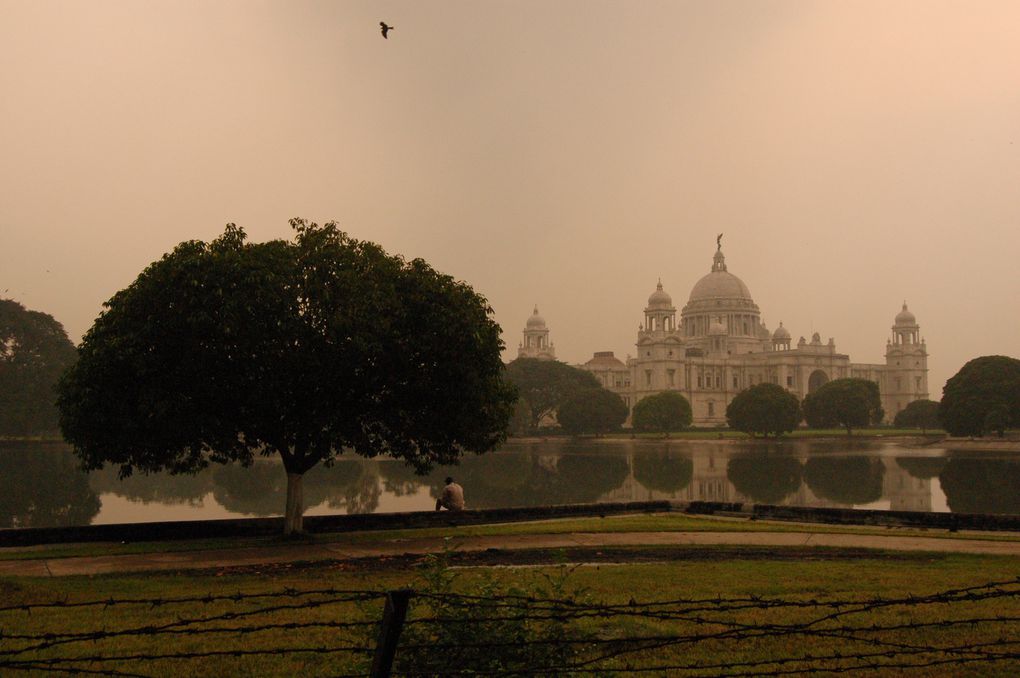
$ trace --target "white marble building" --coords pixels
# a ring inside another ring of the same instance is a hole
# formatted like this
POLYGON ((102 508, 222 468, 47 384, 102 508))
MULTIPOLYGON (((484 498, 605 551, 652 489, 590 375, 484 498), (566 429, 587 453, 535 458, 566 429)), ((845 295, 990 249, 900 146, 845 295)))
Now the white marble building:
MULTIPOLYGON (((676 307, 660 281, 644 309, 644 322, 638 327, 635 356, 622 363, 612 352, 598 352, 581 367, 593 373, 605 387, 620 394, 630 408, 646 396, 668 390, 679 391, 691 402, 695 426, 725 425, 726 406, 739 391, 763 381, 781 385, 801 399, 830 380, 847 377, 870 379, 878 384, 888 422, 911 401, 928 397, 926 345, 915 318, 904 303, 901 312, 897 314, 887 343, 885 364, 852 363, 849 356, 838 352, 833 338, 823 343, 817 331, 808 342, 803 336, 794 344, 790 331, 781 324, 772 332, 765 326, 748 287, 741 279, 729 272, 720 246, 716 251, 710 271, 695 283, 678 319, 676 307)), ((525 331, 525 342, 518 355, 530 355, 529 331, 534 332, 532 321, 537 317, 541 325, 543 345, 548 345, 548 329, 536 310, 525 331)))

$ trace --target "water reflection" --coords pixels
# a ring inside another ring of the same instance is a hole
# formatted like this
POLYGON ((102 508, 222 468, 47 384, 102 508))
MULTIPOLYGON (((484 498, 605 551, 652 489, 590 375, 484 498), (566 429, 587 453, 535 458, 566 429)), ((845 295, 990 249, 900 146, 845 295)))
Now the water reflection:
POLYGON ((380 472, 386 488, 398 488, 403 494, 409 494, 426 485, 433 500, 440 496, 446 475, 453 475, 467 490, 469 507, 486 508, 593 502, 622 484, 629 474, 628 460, 617 455, 569 453, 569 448, 553 447, 539 451, 537 445, 512 453, 504 452, 480 456, 466 457, 459 467, 438 469, 424 478, 417 476, 399 461, 379 461, 380 472))
MULTIPOLYGON (((260 459, 247 468, 237 463, 215 467, 210 475, 214 486, 213 495, 218 503, 229 511, 242 515, 259 517, 279 515, 286 501, 287 477, 281 465, 273 461, 260 459)), ((318 465, 305 474, 303 485, 305 506, 314 507, 324 504, 337 511, 347 508, 349 513, 372 513, 378 505, 379 491, 377 477, 373 475, 364 482, 359 482, 366 475, 361 460, 339 460, 330 467, 318 465)))
POLYGON ((818 497, 827 499, 838 504, 850 505, 871 503, 881 499, 886 468, 883 459, 861 456, 849 457, 815 457, 808 459, 804 466, 804 479, 808 486, 818 497))
MULTIPOLYGON (((514 441, 499 452, 465 458, 460 465, 419 476, 399 461, 345 456, 329 469, 319 465, 307 474, 303 486, 309 514, 431 510, 447 475, 454 475, 465 488, 469 507, 482 508, 592 502, 662 500, 747 502, 827 507, 880 506, 897 510, 1020 513, 1020 460, 931 449, 906 450, 891 444, 856 441, 795 441, 756 443, 621 440, 577 441, 514 441)), ((0 443, 0 525, 17 527, 167 519, 164 514, 181 520, 207 517, 279 515, 286 501, 286 475, 277 459, 260 459, 251 467, 215 466, 195 476, 135 475, 121 481, 114 467, 85 476, 67 446, 50 443, 0 443)))
POLYGON ((633 475, 635 481, 649 490, 674 495, 688 486, 693 478, 693 463, 690 458, 685 455, 665 449, 657 451, 648 451, 633 457, 633 475))
POLYGON ((110 493, 141 504, 157 503, 167 505, 185 505, 199 507, 203 505, 203 498, 213 490, 213 480, 211 474, 205 473, 190 475, 147 474, 137 473, 123 479, 118 478, 118 466, 109 465, 103 469, 92 473, 88 477, 89 484, 97 494, 110 493))
POLYGON ((1020 461, 1010 460, 972 458, 952 456, 938 476, 950 510, 957 513, 981 513, 1020 514, 1020 461))
POLYGON ((920 479, 931 479, 939 476, 948 461, 945 457, 897 457, 896 460, 897 465, 906 470, 912 477, 920 479))
POLYGON ((801 488, 802 466, 799 460, 781 452, 764 451, 762 452, 745 452, 731 458, 727 465, 727 477, 737 491, 755 502, 769 504, 778 504, 801 488))
POLYGON ((68 453, 66 446, 60 444, 0 442, 0 527, 37 527, 83 525, 90 523, 100 511, 100 501, 89 485, 87 476, 79 470, 76 459, 68 453))

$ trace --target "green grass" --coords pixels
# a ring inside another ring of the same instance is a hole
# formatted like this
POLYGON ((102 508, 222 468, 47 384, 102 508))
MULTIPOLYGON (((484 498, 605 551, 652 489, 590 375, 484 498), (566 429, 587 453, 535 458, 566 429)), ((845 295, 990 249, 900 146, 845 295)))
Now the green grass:
MULTIPOLYGON (((1013 533, 983 533, 951 532, 939 529, 874 527, 866 526, 816 524, 694 516, 676 513, 609 516, 602 518, 575 518, 453 527, 317 534, 306 538, 313 543, 346 544, 354 546, 401 540, 448 537, 455 541, 472 537, 515 535, 559 534, 580 532, 737 532, 837 533, 842 534, 915 536, 951 539, 975 539, 1005 541, 1020 541, 1020 535, 1013 533)), ((72 544, 0 549, 0 560, 24 560, 197 551, 239 548, 280 546, 295 543, 279 537, 210 539, 159 542, 72 544)))
MULTIPOLYGON (((758 596, 797 599, 900 597, 1012 578, 1020 574, 1020 559, 960 555, 872 553, 866 557, 827 559, 823 549, 816 560, 771 557, 742 558, 739 549, 699 549, 700 560, 580 567, 569 574, 568 588, 583 590, 591 600, 614 603, 691 598, 758 596), (719 555, 715 562, 704 560, 705 551, 719 555)), ((304 568, 272 567, 200 574, 175 572, 50 579, 0 579, 0 599, 4 604, 137 598, 158 599, 190 595, 276 592, 325 588, 387 590, 408 586, 418 589, 423 585, 416 570, 387 568, 349 571, 338 565, 304 568)), ((0 625, 6 633, 37 634, 124 628, 176 622, 179 618, 250 610, 267 602, 216 603, 68 608, 0 613, 0 625)), ((146 653, 171 650, 196 652, 236 648, 370 644, 375 630, 313 629, 295 631, 280 629, 228 635, 171 636, 159 642, 143 636, 79 643, 47 651, 52 655, 146 653)), ((344 661, 341 655, 306 654, 253 657, 224 657, 185 661, 127 662, 102 668, 160 676, 220 675, 334 675, 365 666, 344 661)), ((753 660, 781 656, 802 649, 805 639, 794 636, 757 642, 738 649, 719 642, 704 642, 692 647, 661 649, 638 661, 661 663, 753 660)), ((458 569, 453 589, 469 593, 480 588, 538 590, 549 585, 546 577, 563 575, 564 567, 458 569)), ((366 604, 346 604, 278 611, 270 617, 276 623, 328 622, 379 619, 382 605, 377 601, 366 604)), ((690 623, 616 618, 589 622, 583 629, 603 637, 690 632, 690 623)), ((1000 626, 990 629, 980 626, 946 627, 905 634, 903 642, 971 644, 998 639, 1000 632, 1015 638, 1016 630, 1000 626)), ((945 605, 906 610, 877 611, 856 619, 866 624, 940 620, 949 614, 945 605)), ((999 665, 931 668, 912 675, 941 676, 973 675, 1012 676, 1015 666, 999 665)), ((778 610, 750 612, 739 618, 746 623, 786 624, 802 618, 798 611, 778 610)), ((811 651, 819 655, 845 646, 848 641, 811 639, 811 651)), ((994 615, 1020 615, 1020 600, 996 601, 994 615)), ((218 625, 232 627, 264 619, 225 620, 218 625)), ((952 613, 988 613, 976 603, 952 613)), ((17 641, 4 637, 4 649, 15 647, 17 641)))

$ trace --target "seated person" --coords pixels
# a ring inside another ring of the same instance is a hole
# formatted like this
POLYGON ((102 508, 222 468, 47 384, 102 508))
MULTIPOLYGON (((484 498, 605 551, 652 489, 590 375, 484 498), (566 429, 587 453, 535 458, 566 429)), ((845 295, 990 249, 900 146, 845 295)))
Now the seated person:
POLYGON ((460 485, 456 483, 452 477, 445 478, 445 486, 440 497, 437 499, 435 510, 439 511, 443 508, 452 511, 458 511, 463 510, 465 506, 463 489, 460 485))

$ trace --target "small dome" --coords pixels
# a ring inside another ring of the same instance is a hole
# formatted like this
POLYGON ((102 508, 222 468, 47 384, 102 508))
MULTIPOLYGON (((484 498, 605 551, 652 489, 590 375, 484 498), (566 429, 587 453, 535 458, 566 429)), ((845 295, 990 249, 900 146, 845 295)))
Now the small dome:
POLYGON ((660 279, 657 285, 656 291, 652 293, 648 299, 648 307, 653 308, 672 308, 672 300, 670 295, 663 290, 663 287, 660 279))
POLYGON ((899 326, 906 325, 913 326, 911 325, 916 325, 916 319, 913 313, 909 311, 905 302, 904 301, 901 312, 896 315, 895 320, 895 324, 899 326))
POLYGON ((787 342, 791 340, 791 335, 788 330, 784 327, 781 321, 779 326, 774 332, 772 336, 773 340, 777 342, 783 341, 787 342))
POLYGON ((721 319, 717 318, 710 323, 709 330, 709 335, 724 335, 728 334, 728 331, 726 325, 722 323, 721 319))
POLYGON ((529 329, 544 329, 546 326, 545 320, 539 314, 539 312, 536 305, 533 312, 533 315, 528 319, 526 324, 529 329))

